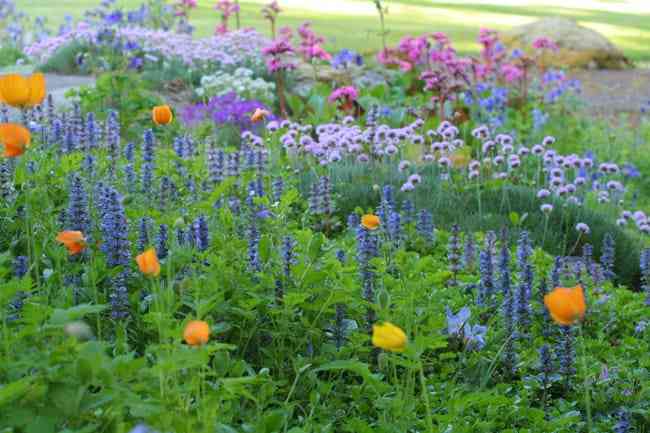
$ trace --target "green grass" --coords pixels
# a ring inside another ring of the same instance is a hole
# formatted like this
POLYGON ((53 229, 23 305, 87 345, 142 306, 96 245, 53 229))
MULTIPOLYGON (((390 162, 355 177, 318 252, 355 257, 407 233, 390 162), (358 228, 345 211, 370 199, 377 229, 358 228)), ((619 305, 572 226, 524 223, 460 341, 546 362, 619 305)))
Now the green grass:
MULTIPOLYGON (((469 2, 454 0, 439 2, 432 0, 388 0, 387 26, 390 31, 389 40, 394 42, 404 35, 438 31, 443 31, 449 34, 459 50, 465 53, 477 52, 478 47, 475 41, 480 26, 501 30, 532 21, 544 16, 557 15, 574 18, 584 25, 602 33, 624 50, 627 56, 636 61, 649 61, 650 55, 650 4, 644 0, 549 0, 544 2, 528 0, 476 0, 469 2)), ((305 20, 312 21, 316 30, 328 37, 330 48, 337 49, 350 46, 364 53, 376 51, 380 45, 379 26, 375 8, 371 0, 279 0, 284 10, 280 19, 280 26, 289 25, 294 27, 305 20)), ((86 8, 98 4, 98 0, 58 0, 54 9, 50 0, 17 0, 18 7, 31 15, 46 15, 52 24, 61 22, 66 13, 79 17, 86 8)), ((218 20, 217 13, 212 10, 214 0, 199 0, 199 8, 193 11, 192 20, 202 35, 210 34, 218 20)), ((267 26, 258 11, 268 0, 242 0, 242 24, 266 30, 267 26)), ((120 0, 121 4, 131 6, 139 4, 141 0, 120 0)))

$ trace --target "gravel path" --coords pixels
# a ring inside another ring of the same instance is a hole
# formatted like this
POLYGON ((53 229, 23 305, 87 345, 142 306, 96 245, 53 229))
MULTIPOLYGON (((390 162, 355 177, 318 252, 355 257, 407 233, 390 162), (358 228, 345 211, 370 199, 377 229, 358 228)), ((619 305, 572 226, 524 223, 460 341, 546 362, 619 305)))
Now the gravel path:
POLYGON ((90 76, 67 76, 50 74, 46 74, 46 80, 49 93, 51 93, 57 106, 60 106, 66 104, 65 94, 71 89, 77 88, 83 86, 90 85, 94 85, 95 81, 95 78, 90 76))

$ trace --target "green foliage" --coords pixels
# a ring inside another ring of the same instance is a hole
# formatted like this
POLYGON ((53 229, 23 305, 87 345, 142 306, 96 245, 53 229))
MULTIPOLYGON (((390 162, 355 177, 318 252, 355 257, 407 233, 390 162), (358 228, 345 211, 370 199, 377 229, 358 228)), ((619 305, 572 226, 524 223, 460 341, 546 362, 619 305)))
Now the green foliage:
MULTIPOLYGON (((404 224, 404 242, 395 247, 383 226, 373 234, 381 241, 378 256, 369 262, 376 279, 374 296, 364 299, 355 233, 320 225, 323 216, 309 215, 304 186, 311 181, 278 147, 271 145, 267 172, 245 167, 240 174, 212 184, 208 175, 205 139, 197 139, 197 155, 181 159, 171 149, 172 135, 163 133, 155 146, 156 178, 167 175, 179 188, 163 205, 159 193, 143 194, 121 175, 126 162, 121 152, 115 158, 120 175, 112 177, 107 149, 91 150, 97 161, 94 174, 83 171, 83 154, 61 154, 56 147, 34 144, 14 168, 15 201, 0 204, 3 233, 0 260, 0 321, 2 325, 0 380, 0 425, 12 432, 127 432, 141 422, 163 432, 318 432, 495 431, 568 432, 585 430, 584 380, 589 383, 595 427, 603 431, 613 430, 619 408, 625 408, 638 431, 649 421, 649 330, 634 329, 648 317, 643 295, 606 283, 599 288, 586 276, 589 310, 577 343, 586 345, 586 369, 579 365, 568 386, 556 377, 542 385, 537 350, 545 343, 560 347, 557 329, 545 321, 538 283, 548 272, 553 259, 538 248, 533 255, 536 272, 531 301, 532 319, 526 340, 517 340, 517 375, 510 375, 502 363, 504 336, 500 293, 490 303, 476 304, 478 277, 476 265, 464 267, 456 276, 448 269, 446 222, 461 222, 466 230, 485 230, 511 224, 536 232, 537 202, 526 187, 508 187, 498 182, 482 190, 484 206, 479 216, 473 191, 463 185, 436 181, 440 174, 428 173, 421 191, 412 197, 418 207, 435 210, 438 239, 431 243, 419 237, 413 223, 404 224), (129 241, 135 244, 141 217, 175 229, 191 230, 197 216, 205 215, 209 224, 210 243, 204 252, 171 236, 169 256, 161 262, 160 278, 144 278, 132 260, 126 284, 130 306, 126 320, 111 317, 114 290, 113 279, 125 269, 107 267, 101 247, 97 180, 107 180, 124 192, 129 241), (71 260, 53 238, 61 227, 57 217, 69 205, 64 181, 72 173, 80 173, 90 195, 93 239, 84 255, 71 260), (370 345, 368 314, 403 327, 411 341, 404 354, 376 352, 370 345), (455 312, 470 305, 473 322, 488 326, 485 348, 471 351, 462 336, 447 335, 446 306, 455 312), (194 348, 183 343, 183 325, 195 318, 209 322, 212 334, 208 344, 194 348), (277 202, 268 196, 250 198, 249 183, 260 179, 268 192, 277 176, 285 180, 285 192, 277 202), (259 272, 250 268, 250 229, 253 222, 259 232, 259 272), (30 272, 23 279, 12 276, 11 261, 18 254, 30 257, 30 272), (294 258, 286 268, 283 245, 286 235, 295 239, 294 258), (332 335, 343 328, 342 344, 338 347, 332 335), (230 200, 241 202, 241 211, 231 210, 230 200), (271 216, 260 216, 259 209, 269 210, 271 216), (78 332, 82 321, 90 332, 78 332), (14 306, 19 294, 23 307, 14 306), (600 372, 608 367, 607 379, 600 372)), ((363 168, 342 165, 330 173, 337 192, 336 207, 343 217, 353 208, 375 209, 380 200, 372 185, 394 180, 395 173, 380 164, 363 168)), ((555 241, 573 245, 559 236, 579 219, 591 225, 594 237, 600 223, 585 209, 568 209, 552 219, 545 249, 552 251, 555 241)), ((109 75, 98 85, 137 93, 137 79, 109 75)), ((633 242, 618 237, 622 260, 630 260, 633 242)), ((522 283, 513 266, 513 288, 522 283)), ((136 151, 136 169, 141 169, 143 155, 136 151)), ((121 119, 131 116, 139 110, 128 108, 121 119)), ((572 274, 564 275, 566 284, 575 283, 572 274)), ((93 94, 85 103, 101 103, 93 94)), ((231 144, 221 137, 216 144, 231 144)))
MULTIPOLYGON (((448 182, 440 181, 440 173, 431 167, 422 172, 423 182, 415 191, 406 193, 400 192, 395 193, 399 202, 409 198, 418 208, 428 208, 434 216, 434 224, 438 227, 448 230, 455 224, 468 231, 498 231, 504 227, 514 227, 513 240, 520 229, 528 231, 535 243, 551 254, 565 256, 580 256, 585 242, 593 244, 595 256, 599 258, 603 239, 606 233, 612 234, 617 244, 616 270, 620 283, 639 288, 639 271, 637 262, 628 257, 637 257, 644 245, 636 233, 623 230, 614 223, 615 215, 601 213, 586 206, 568 205, 559 200, 550 201, 555 207, 547 222, 540 210, 541 204, 548 202, 537 198, 535 189, 523 186, 514 186, 501 181, 484 184, 477 190, 476 186, 458 179, 448 182), (575 227, 578 222, 585 222, 591 229, 591 234, 586 238, 580 236, 575 227)), ((337 196, 337 211, 343 220, 357 208, 374 209, 380 201, 381 187, 388 185, 399 186, 405 177, 396 172, 394 162, 389 163, 357 164, 340 164, 333 166, 330 173, 337 196)), ((310 185, 315 181, 314 172, 305 171, 300 182, 303 193, 308 194, 310 185)))
POLYGON ((78 62, 78 56, 82 54, 86 49, 86 45, 79 42, 74 42, 59 49, 50 57, 46 63, 39 66, 38 70, 45 73, 55 73, 69 75, 74 75, 80 73, 78 62))
POLYGON ((0 67, 5 67, 15 65, 19 60, 23 60, 26 58, 23 52, 16 48, 12 46, 0 46, 0 67))
POLYGON ((151 124, 151 111, 153 107, 162 103, 161 99, 149 90, 148 84, 140 77, 134 73, 113 72, 103 74, 98 77, 95 86, 86 86, 79 89, 70 90, 66 96, 79 99, 81 107, 84 112, 95 112, 99 118, 105 118, 110 110, 114 110, 119 113, 123 128, 127 137, 133 137, 140 134, 143 130, 143 125, 151 124))

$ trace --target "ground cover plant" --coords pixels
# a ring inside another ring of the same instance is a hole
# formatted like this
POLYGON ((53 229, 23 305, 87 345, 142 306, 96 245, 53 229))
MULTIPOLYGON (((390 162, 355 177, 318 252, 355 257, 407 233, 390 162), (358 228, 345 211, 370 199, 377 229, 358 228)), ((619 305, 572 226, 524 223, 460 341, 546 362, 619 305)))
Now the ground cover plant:
MULTIPOLYGON (((63 102, 48 94, 48 77, 42 73, 0 75, 0 323, 0 432, 306 432, 650 432, 650 204, 647 106, 638 107, 639 120, 633 129, 611 119, 594 119, 585 110, 579 83, 543 62, 555 49, 555 42, 543 37, 524 50, 507 50, 494 29, 475 32, 480 51, 464 57, 451 36, 441 32, 377 39, 374 55, 362 57, 357 49, 331 50, 318 26, 283 19, 291 9, 274 1, 262 6, 258 29, 246 29, 250 3, 222 0, 215 5, 215 36, 191 36, 202 1, 149 1, 139 5, 104 1, 81 20, 69 19, 58 32, 44 25, 39 37, 15 49, 37 70, 96 75, 96 85, 73 90, 63 102)), ((393 25, 382 1, 368 1, 386 29, 393 25)))

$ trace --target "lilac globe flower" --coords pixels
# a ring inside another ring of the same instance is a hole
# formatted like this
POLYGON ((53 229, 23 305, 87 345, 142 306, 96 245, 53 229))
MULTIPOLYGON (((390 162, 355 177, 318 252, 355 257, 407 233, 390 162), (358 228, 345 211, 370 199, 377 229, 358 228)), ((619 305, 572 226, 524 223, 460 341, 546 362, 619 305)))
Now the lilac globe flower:
POLYGON ((576 225, 576 230, 583 234, 589 234, 590 232, 590 227, 585 223, 581 222, 576 225))

